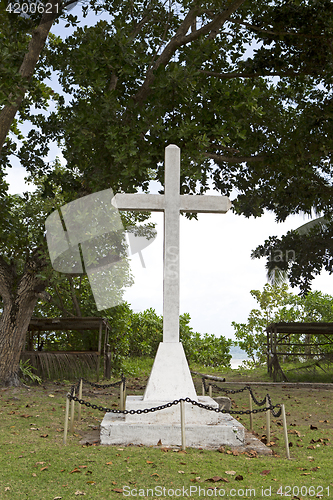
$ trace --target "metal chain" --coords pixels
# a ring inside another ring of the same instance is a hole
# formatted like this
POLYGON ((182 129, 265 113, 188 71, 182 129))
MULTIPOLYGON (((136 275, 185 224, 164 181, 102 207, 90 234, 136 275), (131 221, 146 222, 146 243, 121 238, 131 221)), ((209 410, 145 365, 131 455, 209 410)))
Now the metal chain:
POLYGON ((78 381, 76 387, 74 383, 70 389, 70 393, 72 397, 75 389, 76 394, 79 390, 79 388, 81 381, 93 387, 100 388, 106 388, 113 387, 126 383, 126 379, 123 374, 122 376, 122 380, 111 384, 99 384, 92 382, 91 382, 86 379, 81 377, 78 381))
MULTIPOLYGON (((274 417, 279 417, 281 414, 281 408, 278 412, 274 412, 273 408, 276 408, 272 404, 270 395, 268 394, 264 397, 262 401, 258 401, 255 396, 250 386, 245 386, 244 388, 237 390, 233 390, 225 389, 220 387, 215 384, 208 384, 211 386, 227 394, 235 394, 245 392, 243 391, 248 390, 250 394, 252 399, 257 406, 263 406, 267 400, 269 404, 269 408, 273 409, 272 410, 272 413, 274 417)), ((204 377, 202 377, 202 380, 205 391, 207 392, 207 388, 204 377)), ((260 410, 262 411, 266 411, 265 408, 264 410, 260 410)), ((279 407, 279 405, 276 406, 279 407)))
POLYGON ((67 397, 70 401, 74 401, 91 408, 107 413, 124 414, 135 414, 150 413, 172 407, 178 404, 182 401, 190 403, 200 408, 205 409, 209 411, 213 411, 217 413, 232 414, 245 415, 253 413, 253 414, 263 412, 270 410, 272 411, 273 415, 277 417, 281 415, 281 408, 279 404, 274 406, 270 404, 270 406, 261 409, 245 410, 227 410, 211 407, 193 400, 189 398, 182 398, 166 404, 155 407, 135 410, 118 410, 104 407, 93 404, 77 397, 68 392, 67 397), (275 413, 274 409, 279 407, 279 411, 275 413))

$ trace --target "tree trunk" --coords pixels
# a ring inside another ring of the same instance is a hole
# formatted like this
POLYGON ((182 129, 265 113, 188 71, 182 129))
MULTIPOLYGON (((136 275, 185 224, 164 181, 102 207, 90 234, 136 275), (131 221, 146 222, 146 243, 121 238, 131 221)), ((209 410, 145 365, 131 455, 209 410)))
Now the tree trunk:
POLYGON ((28 296, 32 294, 28 294, 25 296, 17 297, 12 306, 4 311, 0 323, 0 384, 7 386, 17 386, 21 384, 18 376, 20 356, 25 343, 28 326, 37 300, 37 296, 32 299, 28 296))
POLYGON ((26 335, 32 314, 40 293, 44 291, 47 285, 47 282, 36 276, 45 265, 45 260, 36 253, 25 266, 25 268, 21 276, 17 277, 14 268, 6 263, 0 255, 0 292, 3 302, 3 312, 0 318, 0 385, 11 386, 18 386, 20 382, 18 374, 20 356, 26 339, 26 335))

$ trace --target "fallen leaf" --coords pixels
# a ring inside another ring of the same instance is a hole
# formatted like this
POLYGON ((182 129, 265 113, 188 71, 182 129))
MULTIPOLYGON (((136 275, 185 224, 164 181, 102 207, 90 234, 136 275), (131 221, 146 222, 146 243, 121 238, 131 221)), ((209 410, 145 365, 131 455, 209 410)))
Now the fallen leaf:
POLYGON ((299 431, 295 430, 289 430, 288 433, 290 434, 294 434, 298 436, 299 437, 301 437, 301 433, 299 431))
POLYGON ((52 394, 47 395, 52 398, 56 397, 52 394))
POLYGON ((74 468, 71 472, 70 470, 70 474, 75 473, 81 473, 81 470, 77 469, 79 468, 74 468))
POLYGON ((318 430, 318 427, 311 424, 310 427, 311 430, 318 430))
POLYGON ((159 477, 159 474, 155 473, 154 473, 152 474, 151 475, 151 476, 155 476, 159 477))
POLYGON ((75 495, 78 495, 76 496, 81 495, 85 495, 85 493, 79 490, 78 489, 75 493, 75 495))
POLYGON ((221 446, 216 450, 220 453, 224 453, 225 452, 225 448, 222 446, 221 446))
POLYGON ((236 471, 225 471, 226 474, 231 475, 236 475, 236 471))
POLYGON ((63 498, 59 496, 56 497, 55 496, 53 500, 60 500, 63 498))
POLYGON ((32 473, 33 478, 34 477, 37 477, 37 474, 36 473, 32 473))
POLYGON ((79 465, 79 468, 82 469, 87 468, 87 466, 85 465, 79 465))
POLYGON ((106 465, 111 465, 114 463, 111 461, 109 462, 107 462, 106 465))
POLYGON ((160 438, 157 444, 157 446, 162 446, 162 442, 160 438))
POLYGON ((180 474, 184 474, 185 472, 181 470, 179 470, 178 473, 180 474))
POLYGON ((119 493, 123 493, 123 489, 117 488, 113 489, 112 491, 119 493))
POLYGON ((301 476, 312 475, 308 472, 305 472, 301 474, 301 476))
POLYGON ((10 491, 10 487, 5 487, 4 491, 10 491))
POLYGON ((146 463, 148 464, 152 464, 155 462, 151 461, 148 461, 147 459, 146 463))
POLYGON ((213 477, 206 479, 205 482, 215 482, 224 481, 224 479, 222 477, 218 476, 213 476, 213 477))
POLYGON ((46 470, 49 468, 46 466, 44 467, 43 467, 39 470, 42 471, 46 470))
POLYGON ((239 481, 244 479, 242 475, 237 475, 235 478, 235 480, 239 481))
POLYGON ((48 436, 48 434, 44 434, 39 436, 42 438, 47 438, 48 436))
POLYGON ((85 483, 89 484, 93 484, 92 485, 97 483, 94 481, 88 481, 85 483))
POLYGON ((232 451, 232 455, 235 456, 239 456, 239 452, 237 450, 233 450, 235 451, 232 451))
POLYGON ((271 471, 269 470, 264 470, 259 474, 262 476, 268 475, 271 471))
POLYGON ((182 462, 179 463, 182 465, 188 465, 186 463, 182 462))

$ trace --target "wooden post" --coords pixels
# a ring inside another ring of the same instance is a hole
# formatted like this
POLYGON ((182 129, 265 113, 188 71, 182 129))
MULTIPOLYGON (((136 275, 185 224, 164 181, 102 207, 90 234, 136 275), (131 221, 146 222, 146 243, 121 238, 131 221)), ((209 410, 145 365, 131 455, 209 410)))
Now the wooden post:
MULTIPOLYGON (((250 431, 253 432, 253 414, 254 413, 250 413, 250 431)), ((250 412, 252 412, 252 397, 250 391, 249 393, 249 406, 250 412)))
POLYGON ((181 441, 182 451, 185 451, 186 447, 185 428, 185 401, 181 399, 180 404, 181 423, 181 441))
POLYGON ((124 380, 123 385, 123 410, 127 409, 126 408, 126 380, 124 380))
POLYGON ((120 389, 120 410, 123 410, 123 395, 124 397, 122 386, 123 385, 121 382, 120 389))
MULTIPOLYGON (((81 401, 82 397, 82 391, 83 381, 81 377, 80 381, 79 390, 79 398, 81 401)), ((82 420, 81 419, 81 405, 82 404, 78 403, 78 421, 82 420)))
POLYGON ((99 326, 99 338, 98 345, 97 364, 96 368, 97 374, 97 383, 99 380, 99 373, 100 365, 101 349, 102 335, 103 323, 101 322, 99 326))
POLYGON ((212 386, 213 385, 209 384, 209 397, 212 398, 212 386))
MULTIPOLYGON (((267 444, 268 446, 271 440, 270 425, 270 410, 267 410, 266 413, 266 434, 267 444)), ((266 397, 266 408, 269 408, 270 406, 268 397, 266 397)))
MULTIPOLYGON (((71 415, 70 420, 71 418, 70 427, 70 432, 73 433, 74 431, 74 415, 75 403, 73 399, 71 401, 71 415)), ((75 389, 73 392, 73 396, 75 396, 75 389)))
POLYGON ((65 414, 64 431, 63 444, 66 445, 67 443, 68 422, 69 414, 69 400, 67 396, 66 397, 66 405, 65 414))
POLYGON ((290 457, 289 443, 288 439, 287 426, 285 410, 285 408, 284 404, 281 405, 281 409, 283 424, 284 436, 286 451, 286 455, 287 459, 290 459, 290 457))
POLYGON ((202 381, 202 396, 205 396, 205 383, 203 378, 202 381))
POLYGON ((267 373, 270 374, 271 374, 270 365, 270 334, 267 330, 267 358, 266 356, 267 362, 267 373))

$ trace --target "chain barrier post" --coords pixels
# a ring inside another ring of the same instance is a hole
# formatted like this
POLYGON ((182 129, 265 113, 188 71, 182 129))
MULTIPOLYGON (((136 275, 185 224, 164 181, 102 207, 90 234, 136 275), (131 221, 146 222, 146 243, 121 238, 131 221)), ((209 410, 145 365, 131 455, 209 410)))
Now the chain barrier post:
POLYGON ((182 400, 180 402, 180 406, 181 426, 181 441, 182 451, 185 451, 186 447, 185 427, 185 402, 186 401, 182 400))
MULTIPOLYGON (((71 401, 71 406, 70 427, 70 432, 73 433, 74 431, 74 418, 75 402, 73 398, 71 401)), ((72 395, 75 396, 75 388, 72 395)))
POLYGON ((65 414, 64 431, 63 444, 66 445, 67 443, 68 422, 69 414, 69 399, 67 394, 66 399, 66 405, 65 414))
POLYGON ((203 377, 202 380, 202 396, 205 396, 205 381, 203 377))
POLYGON ((253 416, 252 409, 253 411, 252 402, 252 397, 250 391, 249 393, 249 409, 251 413, 250 414, 250 430, 253 434, 253 416))
POLYGON ((287 459, 291 459, 290 458, 289 442, 288 439, 287 426, 286 417, 285 408, 284 404, 281 404, 281 411, 283 423, 284 436, 286 451, 286 455, 287 459))
MULTIPOLYGON (((270 409, 266 411, 266 432, 267 444, 268 446, 271 440, 270 425, 270 409)), ((270 408, 271 405, 270 404, 268 394, 266 397, 266 408, 270 408)))
POLYGON ((209 397, 212 398, 212 386, 213 385, 209 384, 209 397))
MULTIPOLYGON (((79 399, 82 400, 82 394, 83 384, 83 380, 81 377, 79 387, 79 399)), ((78 420, 80 423, 81 419, 81 405, 82 404, 78 403, 78 420)))
POLYGON ((123 386, 123 410, 127 409, 126 408, 126 380, 124 377, 123 386))
POLYGON ((123 383, 123 379, 120 384, 120 410, 124 411, 124 396, 123 383))

